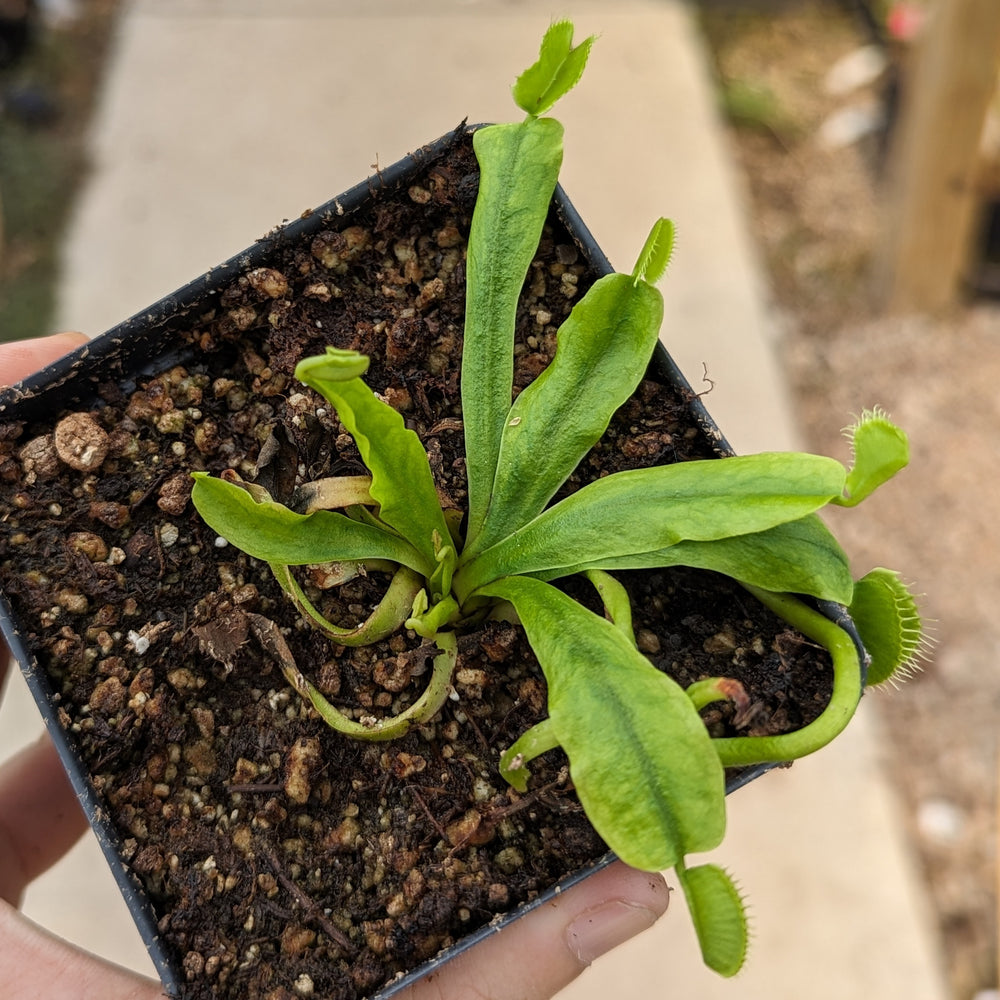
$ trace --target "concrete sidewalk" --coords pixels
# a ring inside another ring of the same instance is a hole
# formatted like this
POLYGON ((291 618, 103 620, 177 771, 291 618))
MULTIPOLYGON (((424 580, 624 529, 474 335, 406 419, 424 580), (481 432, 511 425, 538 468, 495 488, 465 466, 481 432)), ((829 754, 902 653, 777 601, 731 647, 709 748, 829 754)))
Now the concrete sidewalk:
MULTIPOLYGON (((556 7, 512 0, 425 0, 417 17, 406 0, 135 0, 124 15, 93 135, 94 168, 66 247, 61 325, 97 334, 245 246, 284 218, 293 217, 460 122, 517 118, 507 85, 532 58, 552 13, 574 17, 579 33, 600 33, 584 83, 557 110, 567 130, 563 184, 614 263, 628 270, 654 217, 668 214, 678 223, 678 250, 665 283, 667 346, 698 390, 704 367, 715 384, 708 406, 738 451, 793 447, 796 439, 759 268, 744 225, 744 202, 715 114, 704 54, 688 9, 673 0, 565 0, 556 7)), ((851 731, 833 747, 785 771, 773 773, 732 797, 730 834, 718 858, 735 873, 751 899, 756 939, 746 971, 734 982, 724 982, 702 969, 683 904, 647 934, 602 961, 563 995, 579 1000, 615 995, 780 1000, 943 1000, 945 995, 927 909, 881 768, 877 721, 866 704, 851 731)), ((31 891, 25 909, 51 929, 126 964, 149 970, 113 885, 89 842, 31 891)), ((19 686, 0 715, 0 753, 30 738, 39 728, 19 686)))

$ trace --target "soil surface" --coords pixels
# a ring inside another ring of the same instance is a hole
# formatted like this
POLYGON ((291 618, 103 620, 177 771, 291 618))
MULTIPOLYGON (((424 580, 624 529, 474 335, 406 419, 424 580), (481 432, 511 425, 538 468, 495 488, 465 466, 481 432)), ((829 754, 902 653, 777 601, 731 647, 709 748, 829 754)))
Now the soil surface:
POLYGON ((893 106, 886 103, 887 76, 842 94, 830 92, 829 75, 841 59, 872 40, 856 6, 814 1, 794 4, 703 5, 704 22, 724 88, 757 95, 754 116, 743 112, 731 135, 733 152, 745 169, 754 230, 768 267, 785 334, 786 356, 806 440, 813 450, 838 454, 838 428, 867 406, 882 405, 911 436, 912 464, 889 488, 865 503, 864 517, 845 518, 834 526, 860 571, 885 562, 915 581, 936 640, 929 663, 900 690, 875 695, 885 726, 890 773, 907 815, 912 844, 925 873, 953 997, 963 1000, 997 984, 996 810, 1000 632, 995 609, 1000 528, 995 515, 1000 498, 995 458, 1000 437, 1000 304, 971 298, 940 317, 885 318, 874 308, 872 273, 885 206, 892 193, 882 154, 888 138, 880 131, 847 145, 832 146, 822 138, 833 116, 846 110, 884 109, 892 126, 893 106))
MULTIPOLYGON (((464 247, 478 182, 470 145, 465 138, 445 157, 356 217, 327 216, 305 239, 275 239, 275 256, 228 281, 215 303, 200 304, 165 324, 174 359, 130 387, 103 381, 94 399, 36 422, 0 423, 0 581, 24 623, 25 639, 51 678, 63 726, 78 745, 133 871, 153 900, 158 926, 193 1000, 361 996, 605 853, 575 796, 565 758, 556 750, 535 762, 529 792, 520 796, 496 774, 498 753, 545 713, 545 681, 519 628, 493 622, 462 637, 452 697, 434 720, 385 745, 350 741, 329 730, 285 682, 262 637, 280 633, 298 664, 324 694, 356 718, 398 713, 420 696, 434 651, 408 631, 351 653, 305 623, 265 567, 217 539, 190 506, 190 470, 235 471, 288 501, 306 479, 364 473, 356 447, 330 408, 292 378, 296 361, 331 344, 363 351, 373 359, 367 380, 424 440, 444 506, 463 509, 465 494, 458 378, 464 306, 464 247)), ((752 705, 737 718, 729 705, 705 711, 712 732, 758 734, 795 729, 820 713, 829 694, 826 658, 742 593, 709 573, 666 571, 622 574, 632 594, 637 641, 652 661, 683 684, 723 673, 744 683, 752 705)), ((610 471, 713 455, 711 440, 689 416, 690 395, 648 379, 620 411, 566 488, 573 489, 610 471)), ((518 322, 515 383, 523 388, 552 358, 556 328, 594 276, 554 216, 529 276, 518 322)), ((384 591, 388 578, 374 571, 333 587, 334 566, 300 570, 298 581, 330 620, 346 624, 364 619, 384 591)))

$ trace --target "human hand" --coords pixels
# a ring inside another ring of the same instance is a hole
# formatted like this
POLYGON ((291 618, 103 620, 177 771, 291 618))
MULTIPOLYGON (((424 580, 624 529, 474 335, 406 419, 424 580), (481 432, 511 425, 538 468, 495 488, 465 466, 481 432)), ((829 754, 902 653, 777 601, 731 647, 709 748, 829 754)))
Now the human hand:
MULTIPOLYGON (((64 854, 86 828, 86 822, 48 736, 0 765, 0 974, 5 1000, 151 1000, 165 996, 160 985, 76 948, 48 934, 15 910, 26 886, 64 854)), ((667 909, 669 892, 662 877, 615 863, 446 964, 439 972, 406 990, 404 1000, 463 1000, 470 996, 499 1000, 546 1000, 576 977, 597 957, 652 925, 667 909)), ((15 382, 84 342, 83 335, 66 333, 33 341, 0 344, 0 385, 15 382)), ((8 650, 0 644, 0 692, 8 665, 8 650)))
POLYGON ((555 901, 538 908, 499 933, 452 960, 437 975, 428 977, 406 991, 405 1000, 467 1000, 470 996, 486 1000, 546 1000, 574 980, 597 958, 648 928, 668 909, 669 891, 661 874, 642 872, 617 862, 556 897, 555 901))
MULTIPOLYGON (((3 984, 3 995, 10 1000, 34 1000, 39 997, 61 1000, 151 1000, 164 996, 160 985, 75 948, 49 934, 16 911, 17 906, 27 885, 60 858, 86 829, 86 821, 49 737, 45 736, 0 765, 0 980, 3 984)), ((80 334, 66 333, 36 340, 0 344, 0 384, 12 384, 78 346, 87 339, 80 334)), ((9 652, 0 641, 0 692, 9 666, 9 652)))

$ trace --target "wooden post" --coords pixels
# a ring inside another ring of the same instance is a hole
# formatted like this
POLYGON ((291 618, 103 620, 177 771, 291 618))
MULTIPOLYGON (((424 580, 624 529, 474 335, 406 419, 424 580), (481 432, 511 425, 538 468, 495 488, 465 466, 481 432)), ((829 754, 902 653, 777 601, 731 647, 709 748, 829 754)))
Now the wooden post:
POLYGON ((877 265, 877 296, 888 312, 942 310, 955 301, 968 263, 978 203, 976 180, 980 141, 987 108, 996 91, 1000 61, 1000 0, 936 0, 924 29, 913 68, 905 83, 904 101, 886 189, 887 211, 886 239, 877 265))

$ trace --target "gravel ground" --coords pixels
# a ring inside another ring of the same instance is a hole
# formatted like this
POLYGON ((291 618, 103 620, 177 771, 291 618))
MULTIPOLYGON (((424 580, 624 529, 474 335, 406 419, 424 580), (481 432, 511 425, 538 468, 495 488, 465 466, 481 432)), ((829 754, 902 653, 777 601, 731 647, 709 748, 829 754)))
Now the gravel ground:
POLYGON ((885 561, 915 584, 935 639, 923 669, 898 690, 874 694, 886 723, 890 764, 935 908, 954 999, 965 1000, 997 985, 997 718, 1000 707, 1000 624, 993 605, 1000 593, 996 564, 1000 546, 1000 479, 995 468, 1000 442, 1000 301, 965 302, 944 316, 883 318, 872 308, 870 264, 877 252, 883 203, 892 193, 880 173, 878 135, 836 148, 823 143, 824 130, 839 111, 880 106, 879 83, 838 95, 829 91, 830 73, 840 60, 868 41, 862 26, 837 3, 809 2, 770 6, 756 10, 706 7, 704 23, 728 94, 745 95, 732 134, 735 153, 745 168, 755 232, 767 263, 777 307, 784 321, 786 358, 806 441, 812 449, 847 458, 839 429, 864 408, 881 405, 911 436, 912 463, 891 486, 865 503, 865 517, 844 518, 834 526, 862 572, 885 561), (746 92, 758 95, 747 115, 746 92))
POLYGON ((926 617, 933 619, 935 644, 926 667, 899 690, 876 694, 890 737, 890 761, 930 889, 943 939, 955 998, 961 1000, 996 982, 996 848, 997 714, 1000 707, 1000 627, 994 605, 1000 593, 996 565, 1000 544, 1000 483, 995 466, 1000 432, 1000 307, 984 305, 941 319, 880 320, 842 329, 822 342, 795 340, 790 356, 802 416, 813 448, 835 454, 839 445, 829 415, 856 411, 877 401, 907 429, 912 443, 912 464, 888 490, 866 502, 864 519, 844 519, 837 529, 861 572, 884 559, 917 584, 926 617))

